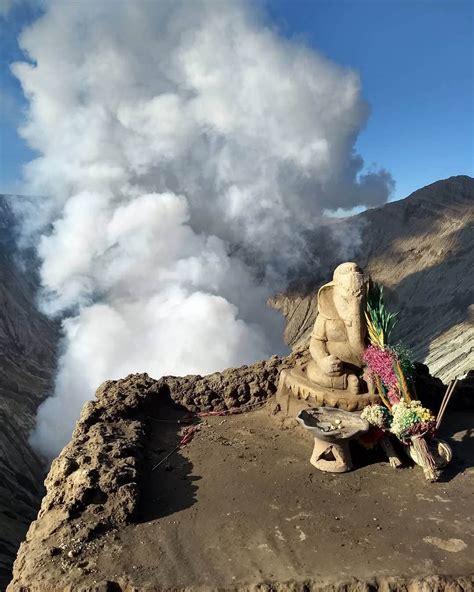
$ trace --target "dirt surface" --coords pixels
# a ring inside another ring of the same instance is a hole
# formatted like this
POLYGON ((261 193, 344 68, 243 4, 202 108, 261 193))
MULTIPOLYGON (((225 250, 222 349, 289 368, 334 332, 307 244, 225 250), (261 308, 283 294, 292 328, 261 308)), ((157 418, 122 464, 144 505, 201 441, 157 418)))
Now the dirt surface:
POLYGON ((360 589, 361 584, 401 589, 409 582, 418 589, 425 575, 424 589, 471 590, 474 586, 474 524, 472 519, 474 474, 473 414, 451 414, 445 426, 445 436, 451 440, 456 458, 442 482, 429 484, 418 467, 395 470, 372 455, 354 451, 360 467, 352 473, 337 475, 321 473, 308 463, 312 447, 311 438, 299 428, 282 428, 266 409, 234 416, 205 418, 192 442, 152 472, 152 467, 176 446, 182 426, 174 422, 183 417, 183 411, 161 408, 154 418, 145 451, 143 468, 144 484, 135 524, 124 525, 70 551, 54 553, 45 568, 50 578, 37 590, 236 590, 259 589, 277 590, 348 589, 360 589))
MULTIPOLYGON (((207 419, 192 443, 154 472, 149 469, 164 454, 156 451, 174 444, 175 430, 170 427, 156 431, 147 462, 150 479, 141 510, 143 524, 125 527, 95 558, 98 572, 110 579, 142 589, 222 588, 260 583, 311 580, 333 581, 355 578, 363 580, 385 576, 466 575, 474 573, 474 524, 472 520, 474 469, 465 470, 449 482, 428 485, 419 468, 396 471, 385 463, 371 464, 345 476, 320 473, 308 463, 313 443, 300 429, 282 429, 262 411, 224 419, 220 417, 207 419), (123 581, 119 576, 131 563, 132 569, 123 581)), ((463 441, 456 452, 473 453, 472 441, 466 443, 462 432, 455 436, 463 441)))

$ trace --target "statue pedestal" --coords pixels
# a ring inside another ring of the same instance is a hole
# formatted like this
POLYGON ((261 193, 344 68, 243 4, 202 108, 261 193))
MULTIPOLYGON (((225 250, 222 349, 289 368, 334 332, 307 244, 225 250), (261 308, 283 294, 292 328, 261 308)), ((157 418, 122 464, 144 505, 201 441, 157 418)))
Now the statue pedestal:
POLYGON ((309 462, 316 468, 324 472, 341 473, 351 471, 353 467, 349 444, 346 440, 339 443, 330 443, 321 440, 316 437, 314 439, 314 446, 312 455, 309 462))
POLYGON ((314 446, 310 462, 313 466, 322 471, 336 473, 342 473, 352 470, 353 466, 349 444, 350 440, 368 432, 370 428, 369 423, 357 414, 334 408, 319 407, 299 412, 297 418, 298 422, 314 436, 314 446))
POLYGON ((282 370, 276 395, 276 400, 284 417, 295 418, 301 410, 316 407, 333 407, 348 411, 359 411, 371 404, 380 403, 379 395, 369 393, 353 394, 345 390, 323 388, 308 379, 304 366, 297 366, 290 369, 282 370))

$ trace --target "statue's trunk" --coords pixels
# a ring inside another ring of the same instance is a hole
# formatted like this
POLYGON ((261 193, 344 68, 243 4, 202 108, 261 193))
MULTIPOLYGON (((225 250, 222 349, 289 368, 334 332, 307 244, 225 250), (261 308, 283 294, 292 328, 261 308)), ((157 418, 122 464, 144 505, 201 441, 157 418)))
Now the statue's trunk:
POLYGON ((353 355, 354 361, 353 363, 357 366, 362 366, 362 357, 365 349, 366 323, 364 314, 365 308, 365 299, 352 299, 349 303, 350 306, 345 305, 344 318, 350 322, 346 323, 347 339, 353 355))

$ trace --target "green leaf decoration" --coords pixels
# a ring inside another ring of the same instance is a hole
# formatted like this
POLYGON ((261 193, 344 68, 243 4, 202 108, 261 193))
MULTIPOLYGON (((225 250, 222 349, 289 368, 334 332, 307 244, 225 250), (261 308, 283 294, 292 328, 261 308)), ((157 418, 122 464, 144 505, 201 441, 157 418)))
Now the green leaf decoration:
POLYGON ((398 313, 392 313, 387 310, 384 302, 383 291, 383 287, 369 280, 367 291, 367 313, 369 324, 369 335, 373 343, 383 347, 389 343, 390 336, 397 321, 398 313))

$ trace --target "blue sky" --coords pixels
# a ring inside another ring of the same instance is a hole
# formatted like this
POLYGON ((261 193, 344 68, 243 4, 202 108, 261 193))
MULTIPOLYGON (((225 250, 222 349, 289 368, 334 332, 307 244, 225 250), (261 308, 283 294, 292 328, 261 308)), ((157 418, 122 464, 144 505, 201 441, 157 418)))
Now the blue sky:
POLYGON ((266 3, 274 19, 286 35, 302 37, 307 43, 338 63, 355 68, 360 73, 364 95, 371 105, 372 112, 367 127, 359 138, 357 146, 367 165, 376 162, 389 170, 397 181, 394 198, 401 198, 418 188, 439 179, 458 174, 474 175, 474 2, 465 0, 329 0, 307 1, 270 0, 266 3))
MULTIPOLYGON (((372 114, 356 145, 369 168, 374 163, 389 169, 397 183, 393 199, 403 198, 417 188, 439 179, 458 174, 474 175, 474 55, 473 50, 474 2, 466 0, 266 0, 265 4, 273 22, 284 36, 299 38, 339 64, 354 68, 360 73, 364 97, 370 102, 372 114)), ((19 2, 5 19, 0 17, 0 192, 13 192, 21 172, 21 165, 34 155, 15 133, 25 105, 19 85, 9 71, 9 63, 22 58, 16 42, 19 31, 38 14, 30 6, 19 2)))
POLYGON ((21 121, 26 104, 20 85, 10 71, 9 66, 12 62, 23 59, 22 53, 18 47, 17 40, 18 35, 24 25, 35 19, 39 12, 27 4, 20 3, 15 5, 9 14, 3 17, 0 10, 0 193, 14 192, 17 181, 21 174, 21 165, 34 157, 34 153, 29 149, 17 134, 17 127, 21 121))

